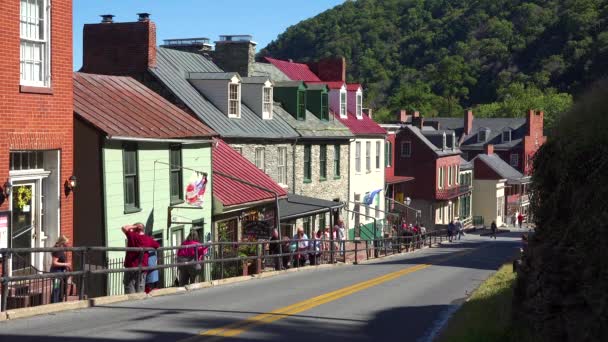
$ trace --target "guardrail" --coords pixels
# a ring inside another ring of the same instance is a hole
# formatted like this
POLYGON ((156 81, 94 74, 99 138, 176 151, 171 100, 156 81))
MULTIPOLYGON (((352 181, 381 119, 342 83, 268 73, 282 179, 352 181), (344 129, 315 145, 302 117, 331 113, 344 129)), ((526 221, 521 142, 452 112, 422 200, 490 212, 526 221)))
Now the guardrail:
MULTIPOLYGON (((0 249, 0 253, 3 257, 0 281, 0 311, 22 307, 46 304, 52 302, 91 298, 87 289, 92 285, 92 277, 100 275, 116 275, 123 276, 127 272, 137 272, 138 283, 144 272, 169 270, 172 276, 176 275, 198 265, 203 269, 197 274, 212 280, 241 275, 227 273, 225 268, 237 266, 244 274, 246 269, 253 268, 254 273, 262 273, 269 270, 278 270, 295 267, 341 262, 351 262, 357 265, 360 261, 414 250, 447 240, 447 231, 441 230, 418 235, 405 235, 369 240, 296 239, 271 241, 265 240, 246 242, 217 242, 183 246, 161 247, 157 249, 129 247, 77 247, 45 248, 22 248, 0 249), (48 253, 64 252, 72 263, 79 266, 79 270, 68 270, 64 272, 38 272, 34 274, 9 274, 9 264, 15 255, 26 254, 48 253), (126 267, 106 257, 102 265, 96 265, 94 260, 99 260, 100 254, 105 256, 112 252, 139 252, 139 267, 126 267), (159 264, 152 266, 142 266, 145 253, 155 251, 158 255, 159 264), (188 261, 180 262, 175 257, 180 249, 194 249, 194 257, 188 261), (29 302, 25 300, 8 303, 9 297, 25 298, 32 287, 36 289, 38 299, 29 302), (73 290, 69 279, 76 279, 78 293, 65 293, 73 290), (207 247, 209 252, 203 257, 199 255, 199 247, 207 247), (205 267, 211 267, 211 272, 204 272, 205 267), (281 249, 276 245, 281 243, 281 249)), ((160 283, 160 287, 172 287, 173 281, 160 283)), ((98 279, 107 287, 110 282, 98 279)), ((119 286, 115 281, 114 286, 119 286)))

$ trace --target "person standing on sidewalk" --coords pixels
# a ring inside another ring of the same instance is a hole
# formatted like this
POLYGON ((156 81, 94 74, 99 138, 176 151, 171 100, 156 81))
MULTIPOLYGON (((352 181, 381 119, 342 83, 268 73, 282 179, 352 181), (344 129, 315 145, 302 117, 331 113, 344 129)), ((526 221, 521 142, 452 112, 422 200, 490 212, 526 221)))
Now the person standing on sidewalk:
POLYGON ((340 220, 338 224, 338 233, 339 243, 340 255, 343 256, 345 255, 345 247, 346 233, 345 226, 343 220, 340 220))
POLYGON ((520 212, 519 215, 517 217, 518 224, 520 229, 522 228, 522 224, 524 219, 523 215, 520 212))
POLYGON ((452 243, 455 230, 455 226, 453 221, 450 221, 447 228, 448 232, 448 239, 450 243, 451 241, 452 243))
POLYGON ((463 237, 464 235, 463 226, 459 219, 456 219, 455 225, 455 229, 457 234, 457 239, 460 240, 462 235, 463 237))
MULTIPOLYGON (((280 253, 280 243, 281 243, 279 239, 278 231, 275 227, 272 232, 269 245, 269 251, 270 255, 279 255, 280 253)), ((281 259, 282 261, 282 257, 278 256, 274 257, 272 257, 275 270, 279 270, 283 269, 281 259)), ((288 250, 283 249, 283 253, 288 253, 288 250)))
MULTIPOLYGON (((67 261, 66 255, 64 251, 51 252, 52 260, 50 270, 51 273, 55 273, 68 272, 71 270, 71 263, 67 261)), ((67 286, 68 280, 65 278, 54 278, 53 281, 53 285, 51 303, 57 303, 62 301, 62 293, 65 294, 67 286)), ((68 247, 69 240, 66 236, 62 235, 58 239, 53 247, 68 247)))
POLYGON ((491 226, 491 233, 490 238, 493 237, 496 241, 496 238, 497 226, 495 221, 492 221, 491 226))
MULTIPOLYGON (((144 231, 145 226, 141 223, 136 223, 132 225, 126 225, 121 228, 127 239, 127 247, 146 248, 152 248, 156 249, 161 246, 153 239, 145 234, 144 231)), ((138 271, 129 271, 124 273, 124 280, 125 294, 130 294, 138 292, 144 292, 146 280, 146 272, 142 271, 140 275, 138 271)), ((141 267, 148 267, 149 252, 144 252, 140 261, 140 252, 136 251, 128 251, 125 256, 124 265, 125 268, 141 267)))
MULTIPOLYGON (((181 248, 177 253, 177 262, 182 263, 202 260, 209 249, 201 245, 198 234, 195 230, 191 230, 187 238, 181 244, 181 246, 194 246, 187 248, 181 248), (198 260, 196 258, 196 249, 198 249, 198 260)), ((178 282, 180 287, 190 284, 195 283, 197 274, 202 268, 202 264, 198 264, 194 265, 178 266, 179 274, 178 282)))
POLYGON ((299 227, 297 230, 297 234, 293 237, 293 240, 297 240, 297 244, 296 249, 297 247, 296 262, 299 268, 304 266, 308 255, 307 251, 309 246, 308 236, 304 232, 303 228, 299 227))

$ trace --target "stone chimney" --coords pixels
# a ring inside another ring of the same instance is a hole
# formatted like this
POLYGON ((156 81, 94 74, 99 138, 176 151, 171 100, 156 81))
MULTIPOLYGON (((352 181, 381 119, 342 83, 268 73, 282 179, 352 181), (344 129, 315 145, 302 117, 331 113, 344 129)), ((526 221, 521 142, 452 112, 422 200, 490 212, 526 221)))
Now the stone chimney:
POLYGON ((321 80, 326 81, 337 81, 346 82, 346 61, 344 57, 337 58, 330 58, 322 59, 316 62, 306 63, 309 67, 321 80))
POLYGON ((466 110, 464 114, 464 134, 467 135, 471 134, 471 133, 473 129, 473 118, 474 120, 473 111, 471 110, 466 110))
POLYGON ((403 123, 407 122, 408 116, 407 111, 404 109, 400 109, 402 110, 397 111, 397 121, 401 123, 403 123))
POLYGON ((421 131, 424 125, 424 119, 420 114, 418 111, 415 111, 412 118, 412 125, 418 127, 421 131))
POLYGON ((486 144, 484 148, 484 150, 485 154, 490 155, 494 154, 494 148, 493 144, 486 144))
POLYGON ((544 112, 542 111, 529 110, 527 114, 526 121, 526 136, 532 136, 535 131, 540 133, 541 137, 543 132, 544 120, 544 112))
POLYGON ((257 43, 253 41, 251 35, 221 35, 220 40, 215 42, 215 50, 212 55, 215 63, 226 72, 236 72, 242 77, 250 77, 253 71, 252 69, 255 62, 256 47, 257 43))
POLYGON ((84 24, 83 47, 83 61, 82 72, 115 75, 130 75, 142 73, 156 66, 156 26, 149 18, 149 13, 139 13, 137 22, 115 23, 112 15, 102 15, 103 20, 99 24, 84 24))

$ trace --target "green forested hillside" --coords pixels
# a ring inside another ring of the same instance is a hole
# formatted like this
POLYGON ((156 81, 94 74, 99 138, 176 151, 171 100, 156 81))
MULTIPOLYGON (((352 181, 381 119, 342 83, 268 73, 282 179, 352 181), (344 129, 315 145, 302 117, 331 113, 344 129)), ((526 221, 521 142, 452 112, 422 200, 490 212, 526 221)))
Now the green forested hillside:
POLYGON ((305 61, 330 56, 341 55, 347 58, 349 79, 363 82, 366 88, 368 105, 389 110, 400 108, 418 109, 424 114, 446 116, 461 115, 464 107, 474 107, 478 116, 505 116, 522 115, 527 107, 534 107, 545 110, 549 121, 559 112, 569 107, 573 97, 586 86, 608 74, 608 0, 358 0, 349 1, 289 28, 260 52, 260 56, 270 56, 305 61))

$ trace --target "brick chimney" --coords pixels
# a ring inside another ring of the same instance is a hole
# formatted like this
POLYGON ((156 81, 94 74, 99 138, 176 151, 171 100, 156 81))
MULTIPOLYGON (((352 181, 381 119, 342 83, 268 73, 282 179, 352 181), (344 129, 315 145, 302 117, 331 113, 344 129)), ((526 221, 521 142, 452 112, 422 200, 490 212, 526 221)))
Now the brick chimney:
POLYGON ((403 123, 407 122, 408 116, 407 111, 404 109, 400 109, 402 110, 397 111, 397 118, 398 122, 403 123))
POLYGON ((473 118, 474 120, 473 111, 471 110, 466 110, 464 114, 464 134, 467 135, 471 134, 471 133, 473 129, 473 118))
POLYGON ((543 132, 544 120, 544 111, 539 111, 529 110, 527 114, 526 121, 526 130, 527 128, 526 136, 532 136, 535 131, 540 133, 541 137, 543 132))
POLYGON ((484 150, 485 154, 490 155, 494 154, 494 148, 493 144, 486 144, 484 150))
POLYGON ((139 13, 138 22, 114 23, 112 15, 102 15, 102 22, 97 24, 85 24, 83 38, 83 61, 82 72, 115 75, 130 75, 142 73, 156 66, 156 26, 149 18, 149 13, 139 13))
POLYGON ((249 77, 252 72, 252 67, 255 62, 256 47, 257 43, 253 41, 252 35, 221 35, 220 40, 215 42, 215 50, 212 55, 215 63, 226 72, 236 72, 243 77, 249 77))
POLYGON ((412 125, 417 127, 422 130, 422 129, 424 125, 424 119, 417 110, 413 114, 412 121, 412 125))
POLYGON ((346 61, 344 57, 337 58, 330 58, 322 59, 316 62, 306 63, 309 67, 321 80, 326 81, 339 81, 346 82, 346 61))

